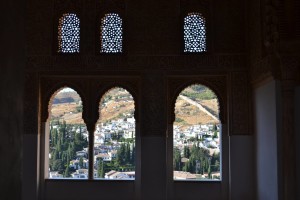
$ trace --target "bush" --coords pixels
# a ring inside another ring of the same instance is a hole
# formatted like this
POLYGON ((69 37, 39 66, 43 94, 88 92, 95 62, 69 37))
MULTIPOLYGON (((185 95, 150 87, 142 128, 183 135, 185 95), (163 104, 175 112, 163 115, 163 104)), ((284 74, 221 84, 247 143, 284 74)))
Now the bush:
POLYGON ((176 118, 175 121, 175 122, 179 123, 184 122, 184 120, 180 118, 176 118))

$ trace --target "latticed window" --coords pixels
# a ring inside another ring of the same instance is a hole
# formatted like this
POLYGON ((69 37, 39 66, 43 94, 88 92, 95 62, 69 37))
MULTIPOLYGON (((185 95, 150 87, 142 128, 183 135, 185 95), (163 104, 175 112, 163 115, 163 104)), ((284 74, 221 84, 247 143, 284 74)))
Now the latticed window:
POLYGON ((102 18, 101 23, 101 31, 100 35, 101 47, 100 53, 121 53, 122 51, 122 20, 119 16, 119 15, 114 13, 110 13, 108 14, 107 14, 102 18))
POLYGON ((78 53, 79 51, 80 31, 80 21, 76 14, 68 13, 62 16, 59 20, 58 35, 58 44, 59 42, 58 48, 58 52, 65 53, 78 53))
POLYGON ((206 50, 206 33, 205 20, 200 13, 192 13, 188 14, 184 19, 184 43, 185 45, 184 52, 205 52, 206 50))

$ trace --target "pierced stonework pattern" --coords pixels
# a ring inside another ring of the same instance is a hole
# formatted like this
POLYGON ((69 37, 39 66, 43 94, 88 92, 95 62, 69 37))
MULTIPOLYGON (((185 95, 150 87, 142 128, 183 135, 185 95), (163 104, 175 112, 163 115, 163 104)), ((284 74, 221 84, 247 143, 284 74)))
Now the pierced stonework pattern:
POLYGON ((279 40, 279 28, 278 30, 279 23, 279 19, 277 13, 278 0, 266 0, 264 1, 263 2, 262 10, 263 26, 263 33, 264 45, 267 49, 268 50, 273 51, 277 51, 277 44, 279 40))
POLYGON ((58 52, 61 53, 78 53, 79 51, 80 31, 80 21, 76 14, 70 13, 66 13, 68 14, 63 14, 63 16, 59 19, 58 36, 58 41, 59 43, 58 48, 58 52))
POLYGON ((100 52, 103 53, 121 53, 122 51, 122 41, 123 37, 122 32, 122 20, 117 13, 110 13, 106 14, 104 18, 102 18, 101 23, 101 35, 100 33, 101 48, 100 52))
POLYGON ((184 19, 184 43, 185 45, 184 52, 205 52, 206 50, 206 33, 205 20, 200 13, 192 13, 188 14, 184 19))

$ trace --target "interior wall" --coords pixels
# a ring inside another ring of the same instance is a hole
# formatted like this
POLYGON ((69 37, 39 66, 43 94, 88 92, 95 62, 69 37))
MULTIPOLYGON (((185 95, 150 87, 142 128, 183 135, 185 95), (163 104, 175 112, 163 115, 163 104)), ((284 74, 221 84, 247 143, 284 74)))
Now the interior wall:
POLYGON ((75 180, 67 182, 63 180, 51 180, 46 182, 46 187, 45 196, 41 199, 50 200, 81 200, 85 199, 90 200, 113 200, 118 199, 127 200, 131 200, 135 199, 134 195, 134 181, 114 181, 116 180, 108 181, 89 181, 87 182, 83 180, 75 180))
POLYGON ((254 181, 254 152, 253 148, 254 142, 253 136, 230 136, 230 200, 252 200, 255 198, 254 181))
POLYGON ((39 139, 38 135, 31 134, 27 134, 23 136, 23 149, 22 154, 23 152, 22 165, 22 171, 24 172, 22 175, 22 182, 26 184, 22 184, 22 199, 27 200, 36 200, 38 197, 38 176, 39 172, 38 163, 38 147, 39 139))
MULTIPOLYGON (((295 128, 296 144, 300 144, 300 108, 300 103, 299 105, 300 99, 300 86, 297 86, 295 90, 295 128)), ((298 145, 296 145, 296 169, 300 169, 300 146, 298 145)), ((300 199, 300 174, 299 170, 296 170, 297 174, 297 199, 300 199)))
MULTIPOLYGON (((26 94, 30 94, 30 100, 33 105, 37 105, 39 75, 81 75, 114 74, 118 76, 137 74, 141 76, 141 115, 140 165, 141 173, 139 182, 122 182, 122 183, 102 181, 79 181, 71 182, 46 180, 40 189, 47 199, 80 199, 84 197, 90 199, 102 198, 107 199, 130 199, 135 195, 144 199, 166 199, 167 182, 166 143, 165 134, 167 122, 167 105, 165 105, 167 94, 165 86, 166 82, 166 75, 222 75, 229 75, 232 71, 244 74, 248 73, 245 64, 245 0, 217 1, 194 1, 168 0, 159 2, 146 0, 139 0, 126 1, 126 9, 124 21, 124 40, 125 56, 99 55, 95 48, 97 44, 95 37, 98 37, 97 28, 99 1, 94 0, 73 2, 48 0, 50 1, 29 0, 27 18, 28 49, 27 55, 29 61, 25 68, 29 75, 36 74, 35 80, 30 78, 26 94), (57 37, 54 25, 57 21, 56 14, 68 7, 76 8, 80 17, 82 28, 80 53, 78 57, 57 55, 54 43, 57 37), (203 55, 185 55, 182 51, 182 25, 184 12, 199 12, 196 5, 203 7, 207 10, 207 16, 209 52, 203 55), (80 195, 76 193, 80 190, 80 195)), ((232 170, 230 188, 232 199, 251 199, 253 180, 253 136, 231 136, 230 153, 228 148, 230 139, 226 139, 226 154, 227 170, 230 162, 232 170)), ((178 183, 174 187, 178 199, 229 199, 229 170, 227 171, 225 187, 218 183, 184 184, 178 183)), ((24 178, 24 184, 28 187, 23 194, 27 198, 33 200, 38 190, 38 142, 37 132, 32 131, 26 135, 24 153, 24 169, 28 172, 24 178)), ((31 126, 38 126, 37 111, 33 107, 30 114, 24 119, 30 118, 31 126)), ((249 84, 242 77, 242 84, 249 84)), ((235 131, 240 135, 246 131, 235 131)), ((243 96, 247 92, 236 95, 243 96)), ((236 102, 240 102, 241 98, 237 98, 236 102)), ((236 74, 236 81, 240 80, 236 74)))
POLYGON ((0 169, 0 199, 5 199, 16 200, 21 198, 21 158, 22 136, 23 128, 22 124, 23 100, 23 89, 22 85, 23 79, 23 71, 25 62, 24 41, 24 24, 23 15, 24 1, 13 0, 11 1, 1 1, 0 5, 2 17, 0 18, 1 28, 0 34, 1 42, 0 52, 1 56, 0 63, 0 133, 1 137, 0 142, 0 156, 1 160, 0 169))
POLYGON ((280 111, 278 106, 279 102, 279 83, 276 81, 272 81, 254 90, 254 106, 255 132, 256 136, 255 140, 256 146, 256 180, 257 200, 277 200, 278 198, 278 154, 278 134, 280 134, 279 128, 279 123, 277 123, 277 119, 280 111))

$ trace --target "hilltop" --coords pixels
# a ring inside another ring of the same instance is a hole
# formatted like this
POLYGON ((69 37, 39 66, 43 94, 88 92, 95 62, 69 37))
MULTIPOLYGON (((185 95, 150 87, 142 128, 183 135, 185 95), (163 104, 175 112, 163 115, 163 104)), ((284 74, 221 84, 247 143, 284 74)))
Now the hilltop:
POLYGON ((73 91, 68 91, 70 92, 61 92, 57 93, 57 95, 55 97, 53 101, 53 104, 71 103, 78 103, 80 101, 80 97, 77 92, 73 91))

